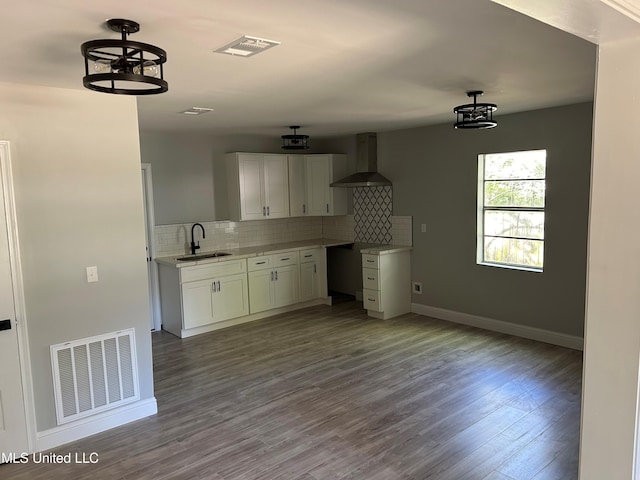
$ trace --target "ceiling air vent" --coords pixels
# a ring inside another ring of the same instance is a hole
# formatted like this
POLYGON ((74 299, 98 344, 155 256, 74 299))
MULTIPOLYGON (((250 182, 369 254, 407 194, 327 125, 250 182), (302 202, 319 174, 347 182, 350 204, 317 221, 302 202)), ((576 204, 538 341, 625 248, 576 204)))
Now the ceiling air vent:
POLYGON ((255 55, 275 46, 280 45, 280 42, 265 39, 247 35, 245 35, 240 38, 218 49, 214 50, 214 52, 236 56, 247 57, 255 55))

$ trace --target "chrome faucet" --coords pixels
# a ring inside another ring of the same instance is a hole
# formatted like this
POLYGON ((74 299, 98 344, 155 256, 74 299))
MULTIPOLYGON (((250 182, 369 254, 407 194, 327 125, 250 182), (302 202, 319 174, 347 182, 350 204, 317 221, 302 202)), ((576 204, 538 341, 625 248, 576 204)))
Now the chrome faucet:
POLYGON ((202 238, 205 238, 205 230, 202 224, 198 223, 196 223, 192 226, 191 233, 191 254, 194 255, 196 254, 196 250, 200 249, 199 242, 198 240, 197 246, 194 240, 194 230, 196 226, 200 227, 202 231, 202 238))

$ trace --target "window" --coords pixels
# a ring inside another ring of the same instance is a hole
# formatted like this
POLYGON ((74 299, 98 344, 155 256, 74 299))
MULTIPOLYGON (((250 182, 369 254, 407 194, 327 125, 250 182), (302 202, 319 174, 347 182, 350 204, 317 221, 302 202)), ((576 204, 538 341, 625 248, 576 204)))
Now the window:
POLYGON ((539 271, 543 270, 544 248, 546 152, 546 150, 527 151, 478 155, 478 219, 477 262, 483 264, 539 271))

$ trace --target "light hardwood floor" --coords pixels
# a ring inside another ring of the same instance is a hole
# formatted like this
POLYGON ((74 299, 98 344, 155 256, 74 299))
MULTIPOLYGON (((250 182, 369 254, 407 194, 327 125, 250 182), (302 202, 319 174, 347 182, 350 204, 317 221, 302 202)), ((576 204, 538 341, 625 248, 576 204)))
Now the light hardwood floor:
POLYGON ((55 453, 99 453, 99 462, 94 465, 0 464, 0 479, 122 479, 301 480, 473 480, 576 479, 577 475, 582 357, 581 352, 414 315, 384 321, 369 318, 355 301, 329 307, 319 306, 182 340, 164 332, 153 333, 155 385, 159 414, 56 449, 55 453))

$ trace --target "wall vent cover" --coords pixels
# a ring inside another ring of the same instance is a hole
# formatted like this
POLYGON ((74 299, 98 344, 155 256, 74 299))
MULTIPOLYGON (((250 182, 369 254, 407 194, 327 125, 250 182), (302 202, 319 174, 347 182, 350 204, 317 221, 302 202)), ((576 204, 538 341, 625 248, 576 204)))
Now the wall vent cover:
POLYGON ((280 45, 280 42, 265 39, 247 35, 245 35, 240 38, 218 49, 214 50, 214 52, 236 56, 247 57, 263 52, 275 46, 280 45))
POLYGON ((53 373, 57 421, 59 425, 139 400, 139 394, 134 329, 129 329, 50 346, 53 373))

